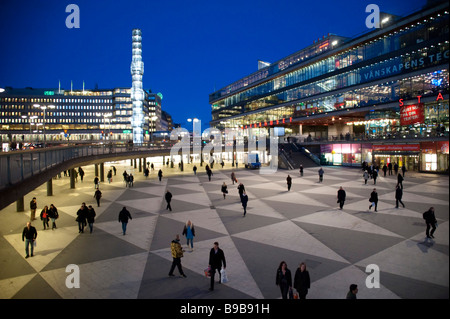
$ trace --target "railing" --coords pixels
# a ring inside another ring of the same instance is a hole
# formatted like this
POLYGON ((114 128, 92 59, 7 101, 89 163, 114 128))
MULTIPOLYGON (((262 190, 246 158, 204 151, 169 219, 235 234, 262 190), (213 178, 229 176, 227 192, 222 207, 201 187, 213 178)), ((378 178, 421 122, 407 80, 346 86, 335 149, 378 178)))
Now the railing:
POLYGON ((307 156, 312 160, 318 165, 321 165, 320 159, 315 155, 309 152, 306 148, 302 147, 300 147, 300 151, 306 156, 307 156))
POLYGON ((4 153, 0 153, 0 189, 13 185, 23 180, 45 171, 66 161, 78 158, 87 158, 93 156, 119 154, 123 154, 128 152, 147 151, 170 150, 171 145, 151 146, 147 144, 139 145, 114 144, 106 145, 107 144, 100 145, 89 145, 65 147, 51 147, 26 151, 16 151, 4 153))

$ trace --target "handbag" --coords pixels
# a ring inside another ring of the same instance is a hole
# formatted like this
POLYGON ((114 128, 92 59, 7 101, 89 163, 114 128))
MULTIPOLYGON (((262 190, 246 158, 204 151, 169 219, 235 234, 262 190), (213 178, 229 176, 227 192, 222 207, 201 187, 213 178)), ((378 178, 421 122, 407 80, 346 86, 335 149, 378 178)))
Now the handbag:
POLYGON ((210 277, 211 275, 211 268, 209 267, 205 269, 204 268, 204 272, 206 277, 210 277))
POLYGON ((221 283, 227 283, 229 281, 225 270, 223 267, 220 272, 221 274, 221 283))

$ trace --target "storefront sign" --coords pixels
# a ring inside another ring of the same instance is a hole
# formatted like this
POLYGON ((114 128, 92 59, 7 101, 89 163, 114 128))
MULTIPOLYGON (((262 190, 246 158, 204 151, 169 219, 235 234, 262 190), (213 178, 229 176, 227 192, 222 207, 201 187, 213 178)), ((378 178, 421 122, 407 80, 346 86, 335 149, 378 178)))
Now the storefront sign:
POLYGON ((400 125, 402 126, 407 125, 411 125, 417 123, 424 123, 425 118, 424 117, 424 107, 423 103, 418 103, 420 104, 406 105, 401 106, 400 111, 400 125))
POLYGON ((390 145, 387 144, 383 145, 373 145, 373 152, 378 151, 376 152, 385 151, 410 151, 419 152, 420 150, 420 144, 392 144, 390 145))

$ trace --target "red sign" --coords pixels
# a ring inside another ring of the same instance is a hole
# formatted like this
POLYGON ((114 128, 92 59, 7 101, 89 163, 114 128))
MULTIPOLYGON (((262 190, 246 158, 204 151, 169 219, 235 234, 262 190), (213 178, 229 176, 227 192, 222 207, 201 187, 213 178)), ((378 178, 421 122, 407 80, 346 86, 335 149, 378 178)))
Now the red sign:
POLYGON ((420 150, 420 144, 392 144, 390 145, 373 145, 372 149, 374 150, 372 151, 415 151, 419 152, 420 150))
POLYGON ((407 125, 411 125, 417 123, 424 123, 424 108, 423 103, 418 103, 420 104, 406 105, 401 106, 400 111, 400 125, 402 126, 407 125))

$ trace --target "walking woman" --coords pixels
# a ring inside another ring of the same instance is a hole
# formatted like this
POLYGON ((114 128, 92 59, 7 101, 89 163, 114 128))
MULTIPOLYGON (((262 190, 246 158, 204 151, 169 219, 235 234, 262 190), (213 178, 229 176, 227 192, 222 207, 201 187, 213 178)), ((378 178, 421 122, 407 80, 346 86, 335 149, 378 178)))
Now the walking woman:
POLYGON ((195 236, 195 229, 193 224, 189 219, 183 229, 182 235, 185 235, 187 240, 187 245, 189 248, 189 242, 191 246, 191 251, 193 251, 194 250, 193 245, 193 240, 195 236))
POLYGON ((45 206, 43 210, 41 211, 40 218, 43 221, 43 225, 45 231, 46 227, 49 228, 49 213, 48 206, 45 206))
POLYGON ((282 299, 288 299, 288 295, 289 291, 292 291, 292 279, 290 270, 287 267, 286 261, 282 261, 279 266, 277 270, 276 281, 276 285, 280 287, 281 292, 282 296, 282 299))
POLYGON ((309 273, 306 269, 306 265, 303 261, 297 270, 295 274, 294 281, 294 287, 297 291, 299 294, 299 299, 306 299, 306 296, 310 287, 310 278, 309 273))

